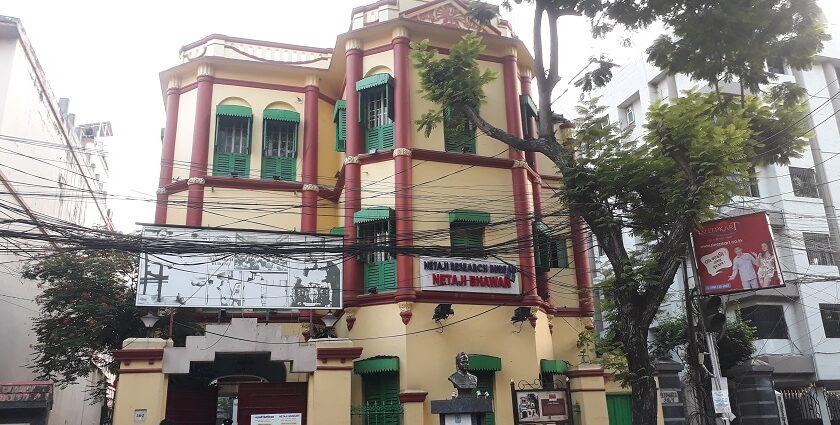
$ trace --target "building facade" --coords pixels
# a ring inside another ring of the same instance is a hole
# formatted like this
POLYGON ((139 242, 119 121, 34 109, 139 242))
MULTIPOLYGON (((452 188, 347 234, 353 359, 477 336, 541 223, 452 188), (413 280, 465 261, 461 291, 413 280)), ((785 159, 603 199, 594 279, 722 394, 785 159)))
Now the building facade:
MULTIPOLYGON (((782 63, 768 63, 768 69, 778 77, 770 84, 795 83, 807 91, 808 116, 805 125, 812 135, 809 148, 800 158, 793 158, 789 166, 773 165, 756 168, 754 179, 743 195, 718 208, 721 218, 766 210, 769 217, 780 262, 787 287, 768 289, 723 297, 730 317, 738 312, 757 328, 756 357, 772 366, 776 388, 784 394, 789 418, 822 419, 824 424, 840 419, 840 370, 835 366, 840 359, 840 321, 840 287, 838 253, 840 246, 837 212, 840 202, 840 95, 838 83, 840 72, 840 44, 836 25, 826 25, 833 38, 816 57, 813 67, 799 72, 782 63)), ((609 107, 609 121, 623 128, 633 127, 631 138, 640 137, 646 122, 646 112, 652 103, 680 96, 686 90, 710 91, 714 89, 685 75, 670 75, 646 62, 646 54, 640 51, 638 57, 618 70, 609 84, 598 92, 602 104, 609 107)), ((664 310, 676 313, 684 311, 682 282, 678 277, 664 310)), ((723 93, 740 94, 738 83, 721 85, 723 93)), ((606 265, 606 257, 598 256, 596 263, 606 265)), ((628 246, 633 246, 633 238, 627 233, 628 246)))
POLYGON ((426 137, 412 123, 434 106, 421 96, 419 78, 410 56, 410 42, 426 39, 442 55, 468 31, 480 32, 486 45, 478 64, 499 76, 485 87, 487 102, 480 109, 485 120, 516 135, 534 131, 536 110, 530 96, 533 58, 504 19, 481 27, 465 17, 466 5, 460 0, 385 0, 353 9, 351 30, 338 36, 334 48, 317 48, 215 35, 183 46, 180 64, 160 73, 166 115, 155 225, 343 235, 345 246, 361 246, 362 254, 346 257, 343 266, 343 307, 335 331, 338 338, 314 338, 327 310, 206 310, 205 336, 188 337, 183 348, 157 339, 131 339, 115 354, 121 361, 114 423, 127 425, 138 414, 151 424, 166 416, 180 424, 232 417, 239 424, 249 424, 253 413, 301 413, 308 424, 375 423, 434 424, 440 420, 430 411, 430 400, 451 398, 452 386, 447 380, 458 352, 469 353, 471 371, 479 377, 479 389, 495 398, 495 412, 487 423, 513 423, 510 382, 569 379, 574 413, 586 424, 607 423, 606 389, 618 387, 600 367, 582 362, 576 343, 579 333, 592 326, 591 271, 583 225, 565 215, 554 194, 561 181, 546 158, 522 153, 475 131, 455 132, 446 123, 426 137), (461 277, 440 273, 442 265, 499 245, 510 247, 497 260, 516 265, 514 273, 460 291, 461 277), (411 248, 436 249, 436 257, 411 255, 411 248), (253 369, 234 368, 248 359, 253 369))
MULTIPOLYGON (((110 216, 101 187, 104 174, 97 178, 91 171, 90 147, 77 136, 72 117, 67 111, 68 99, 56 101, 33 49, 19 20, 15 18, 0 16, 0 181, 3 193, 0 197, 3 218, 28 220, 33 224, 20 225, 6 224, 9 228, 49 234, 48 223, 56 219, 80 225, 97 225, 110 228, 110 216)), ((0 260, 4 265, 0 277, 0 356, 0 385, 24 392, 34 389, 40 395, 51 383, 32 383, 37 376, 27 366, 34 356, 31 346, 36 342, 31 320, 39 311, 34 299, 40 292, 35 282, 20 279, 20 269, 30 257, 27 253, 15 253, 14 246, 8 246, 0 260)), ((75 423, 86 424, 100 424, 100 405, 89 405, 85 391, 87 382, 80 382, 65 389, 51 390, 48 399, 38 396, 31 400, 46 414, 31 423, 47 423, 47 415, 51 424, 75 423)), ((11 407, 11 399, 0 399, 0 421, 11 418, 20 419, 12 422, 28 422, 27 418, 14 416, 19 409, 11 407)))

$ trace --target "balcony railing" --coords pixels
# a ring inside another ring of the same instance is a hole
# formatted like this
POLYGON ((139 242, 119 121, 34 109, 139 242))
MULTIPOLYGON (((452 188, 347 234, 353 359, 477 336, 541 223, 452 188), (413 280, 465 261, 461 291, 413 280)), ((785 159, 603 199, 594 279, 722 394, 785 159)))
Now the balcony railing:
POLYGON ((318 68, 328 68, 332 54, 332 49, 318 48, 230 37, 222 35, 212 35, 203 39, 185 46, 181 50, 181 58, 184 63, 203 57, 221 57, 242 60, 261 62, 293 64, 318 68))

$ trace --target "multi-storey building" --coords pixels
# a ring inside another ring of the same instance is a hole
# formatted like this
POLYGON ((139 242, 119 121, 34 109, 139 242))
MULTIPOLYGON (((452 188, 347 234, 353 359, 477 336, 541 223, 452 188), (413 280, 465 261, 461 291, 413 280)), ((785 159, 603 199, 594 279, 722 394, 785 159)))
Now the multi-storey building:
MULTIPOLYGON (((21 219, 33 222, 35 227, 4 224, 8 228, 43 233, 48 242, 50 232, 46 225, 56 219, 80 225, 96 225, 110 227, 109 213, 96 176, 91 172, 90 147, 76 135, 71 116, 67 112, 68 100, 56 101, 19 19, 0 16, 0 181, 2 188, 0 199, 0 215, 5 219, 21 219)), ((19 270, 30 257, 26 251, 17 253, 14 245, 7 241, 4 246, 0 276, 0 373, 1 394, 20 393, 0 399, 0 419, 26 423, 45 423, 48 414, 50 423, 99 424, 101 406, 89 404, 86 381, 53 392, 49 383, 31 384, 37 376, 27 366, 32 359, 35 334, 32 328, 32 319, 39 311, 34 299, 40 292, 35 282, 21 279, 19 270), (48 390, 49 397, 45 398, 41 392, 48 390), (28 405, 35 409, 21 409, 28 405)))
POLYGON ((205 336, 187 338, 184 348, 154 339, 132 339, 116 354, 123 368, 118 379, 115 424, 129 423, 136 414, 152 424, 166 416, 178 423, 207 423, 227 417, 248 425, 251 413, 302 412, 307 424, 338 424, 368 418, 368 423, 438 424, 429 400, 450 398, 452 387, 447 380, 458 352, 467 352, 480 390, 494 398, 496 410, 487 423, 512 423, 514 413, 509 382, 563 376, 570 378, 572 404, 587 423, 607 423, 605 388, 619 390, 600 367, 582 363, 576 343, 579 333, 591 325, 590 267, 583 227, 563 214, 554 191, 561 181, 546 158, 522 153, 480 133, 454 134, 447 122, 427 137, 412 123, 433 106, 421 96, 418 74, 412 63, 410 42, 426 39, 441 54, 471 30, 480 33, 486 46, 478 65, 499 75, 484 88, 487 99, 480 112, 491 123, 516 135, 534 131, 536 109, 530 97, 533 58, 504 19, 483 27, 465 18, 465 2, 458 0, 385 0, 353 9, 350 31, 338 36, 334 48, 318 48, 238 38, 215 34, 181 47, 179 64, 160 73, 166 115, 155 225, 333 234, 343 235, 345 244, 374 247, 363 255, 347 257, 343 266, 343 311, 335 328, 339 339, 307 339, 328 311, 291 310, 206 312, 205 336), (479 262, 517 265, 510 287, 437 288, 448 276, 432 278, 435 262, 448 263, 497 245, 510 246, 509 252, 479 262), (410 248, 438 248, 438 258, 412 256, 410 248), (397 416, 369 417, 395 413, 368 407, 397 405, 397 416))
MULTIPOLYGON (((840 43, 836 26, 828 26, 834 37, 817 56, 812 67, 803 71, 792 69, 784 63, 768 63, 768 68, 777 78, 771 84, 796 83, 807 91, 808 116, 806 124, 812 135, 809 148, 802 157, 792 159, 789 166, 773 165, 756 168, 756 177, 744 194, 719 208, 720 217, 734 216, 760 211, 768 212, 786 284, 784 288, 767 289, 724 297, 730 316, 737 311, 757 328, 756 357, 773 366, 776 387, 784 392, 789 404, 809 406, 787 410, 819 417, 827 424, 830 419, 827 403, 838 403, 834 391, 840 390, 840 370, 835 366, 840 359, 840 280, 838 276, 840 241, 837 212, 840 202, 840 146, 840 43)), ((713 91, 706 83, 691 80, 686 75, 671 75, 646 62, 646 54, 640 51, 638 57, 618 70, 609 84, 598 92, 602 104, 609 107, 609 121, 623 128, 633 127, 631 139, 644 133, 646 112, 652 103, 678 97, 686 90, 713 91)), ((672 287, 673 294, 667 302, 666 311, 677 312, 683 309, 682 281, 672 287)), ((723 93, 740 94, 739 85, 735 82, 720 86, 723 93)), ((606 257, 598 257, 596 263, 606 266, 606 257)), ((633 238, 627 233, 628 246, 632 246, 633 238)))

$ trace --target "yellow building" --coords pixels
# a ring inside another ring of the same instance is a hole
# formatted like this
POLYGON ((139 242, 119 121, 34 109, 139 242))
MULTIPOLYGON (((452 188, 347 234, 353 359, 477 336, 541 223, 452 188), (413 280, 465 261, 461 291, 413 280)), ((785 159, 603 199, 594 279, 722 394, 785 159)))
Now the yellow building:
POLYGON ((462 0, 384 0, 354 9, 351 29, 337 38, 334 48, 324 49, 214 35, 184 46, 179 53, 183 63, 160 73, 167 112, 155 224, 345 235, 345 245, 394 246, 346 258, 343 268, 343 308, 335 328, 338 338, 309 339, 327 311, 305 310, 227 312, 236 319, 208 314, 207 335, 189 338, 183 348, 158 339, 131 339, 115 354, 121 362, 114 424, 157 423, 166 416, 178 423, 216 423, 217 414, 235 416, 238 424, 250 424, 252 414, 301 413, 304 424, 437 424, 440 419, 431 413, 430 400, 449 399, 453 388, 447 380, 458 352, 467 352, 480 390, 493 396, 495 412, 486 423, 511 424, 514 419, 510 382, 569 381, 572 412, 583 425, 607 424, 606 387, 614 387, 600 367, 583 363, 576 343, 579 333, 592 324, 591 282, 587 244, 581 224, 559 213, 563 209, 554 194, 561 181, 547 158, 522 153, 484 135, 454 134, 443 126, 426 137, 412 122, 434 106, 419 95, 419 79, 410 57, 410 42, 427 39, 442 55, 468 31, 480 31, 486 45, 479 66, 499 74, 486 88, 482 116, 490 123, 518 136, 534 130, 536 109, 530 97, 533 58, 504 19, 482 28, 466 18, 462 0), (457 259, 506 242, 509 254, 485 260, 478 270, 457 259), (437 258, 412 255, 410 248, 439 249, 437 258), (514 273, 493 265, 516 264, 514 273))

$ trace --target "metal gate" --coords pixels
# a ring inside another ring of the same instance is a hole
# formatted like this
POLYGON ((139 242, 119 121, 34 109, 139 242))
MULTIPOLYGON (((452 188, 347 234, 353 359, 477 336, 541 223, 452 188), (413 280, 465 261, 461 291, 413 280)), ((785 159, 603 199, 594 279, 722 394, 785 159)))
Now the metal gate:
POLYGON ((832 425, 840 425, 840 391, 826 391, 825 394, 828 407, 830 420, 832 425))
POLYGON ((789 425, 822 425, 822 417, 819 405, 814 389, 806 387, 797 389, 785 389, 779 390, 782 394, 789 425))

